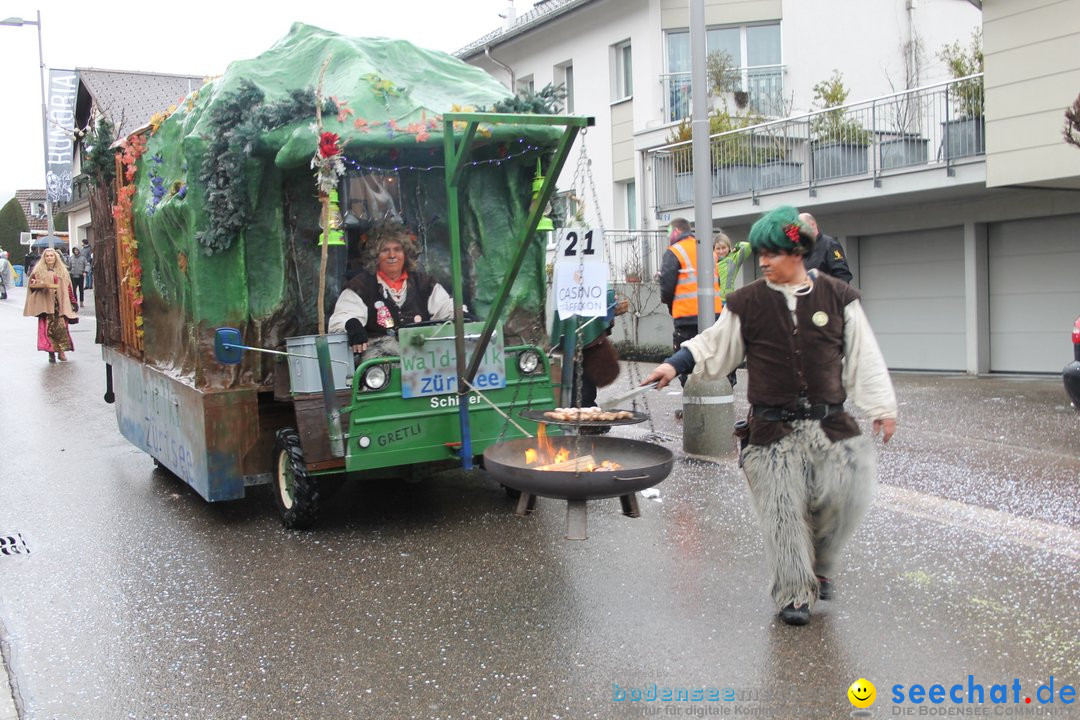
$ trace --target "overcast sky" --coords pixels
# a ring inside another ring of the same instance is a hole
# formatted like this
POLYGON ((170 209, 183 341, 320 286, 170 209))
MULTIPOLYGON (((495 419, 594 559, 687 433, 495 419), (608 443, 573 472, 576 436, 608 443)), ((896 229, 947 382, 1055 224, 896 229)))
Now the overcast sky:
MULTIPOLYGON (((452 52, 498 27, 509 0, 468 0, 462 3, 445 0, 354 0, 350 2, 245 3, 232 0, 181 0, 177 2, 136 3, 113 0, 39 0, 39 4, 17 0, 0 0, 0 20, 12 17, 34 20, 40 9, 45 68, 72 69, 78 67, 212 76, 222 73, 231 61, 256 57, 285 35, 293 22, 299 21, 351 36, 385 36, 406 39, 422 47, 452 52)), ((18 27, 0 25, 0 207, 19 189, 43 189, 45 178, 37 27, 30 25, 18 27)), ((515 0, 518 15, 532 8, 533 0, 515 0)))

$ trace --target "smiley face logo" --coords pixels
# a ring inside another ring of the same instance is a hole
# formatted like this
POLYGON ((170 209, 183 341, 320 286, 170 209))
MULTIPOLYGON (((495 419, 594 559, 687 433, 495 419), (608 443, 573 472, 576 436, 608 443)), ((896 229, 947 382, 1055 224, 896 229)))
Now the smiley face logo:
POLYGON ((876 689, 874 685, 864 678, 860 678, 851 685, 848 690, 848 697, 851 704, 857 708, 866 708, 873 704, 876 698, 876 689))

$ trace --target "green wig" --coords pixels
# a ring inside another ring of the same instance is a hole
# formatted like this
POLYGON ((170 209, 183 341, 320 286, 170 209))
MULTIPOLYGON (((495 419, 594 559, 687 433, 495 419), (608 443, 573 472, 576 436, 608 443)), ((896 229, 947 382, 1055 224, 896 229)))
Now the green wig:
POLYGON ((765 214, 754 223, 749 234, 749 241, 754 252, 767 251, 806 255, 811 251, 814 241, 811 229, 800 221, 798 210, 790 206, 780 206, 765 214))

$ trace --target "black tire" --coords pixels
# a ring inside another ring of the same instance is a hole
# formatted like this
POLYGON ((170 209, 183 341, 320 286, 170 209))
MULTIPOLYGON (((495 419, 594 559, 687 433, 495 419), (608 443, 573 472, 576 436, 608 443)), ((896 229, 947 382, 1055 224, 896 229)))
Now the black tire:
POLYGON ((277 431, 275 445, 275 473, 274 480, 270 488, 273 501, 284 526, 289 529, 298 530, 311 528, 318 521, 319 490, 317 481, 308 475, 299 436, 295 429, 286 427, 277 431))

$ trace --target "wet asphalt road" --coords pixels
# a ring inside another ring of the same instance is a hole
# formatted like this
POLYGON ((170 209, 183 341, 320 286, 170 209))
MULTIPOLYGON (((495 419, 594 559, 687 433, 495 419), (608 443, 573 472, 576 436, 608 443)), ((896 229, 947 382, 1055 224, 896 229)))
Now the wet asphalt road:
MULTIPOLYGON (((682 459, 674 395, 650 394, 654 423, 617 430, 630 438, 657 432, 677 454, 675 472, 659 486, 661 500, 642 499, 639 520, 621 516, 617 499, 589 503, 589 541, 565 541, 565 504, 542 498, 533 516, 518 518, 497 483, 480 473, 449 472, 422 483, 345 483, 313 533, 283 531, 261 491, 239 502, 209 505, 119 436, 112 407, 103 403, 104 372, 89 313, 75 330, 72 362, 50 366, 34 348, 34 322, 21 317, 21 289, 0 307, 3 467, 0 477, 0 536, 17 535, 25 544, 19 554, 0 555, 0 636, 20 718, 610 718, 664 716, 848 717, 847 686, 862 676, 877 685, 876 717, 899 716, 905 709, 1023 711, 1041 683, 1080 687, 1080 417, 1068 406, 1059 378, 976 378, 910 374, 893 376, 902 406, 898 435, 880 454, 882 486, 868 517, 847 549, 836 600, 818 604, 808 628, 786 627, 775 618, 767 593, 762 544, 735 462, 716 465, 682 459), (965 704, 893 704, 892 686, 964 684, 965 704), (678 702, 615 700, 656 688, 730 688, 735 700, 678 702), (1021 683, 1020 704, 966 705, 968 675, 981 685, 1021 683)), ((1057 717, 1080 717, 1080 708, 1056 698, 1057 717)), ((745 409, 744 381, 736 389, 737 409, 745 409)), ((611 392, 628 388, 627 371, 611 392)))

